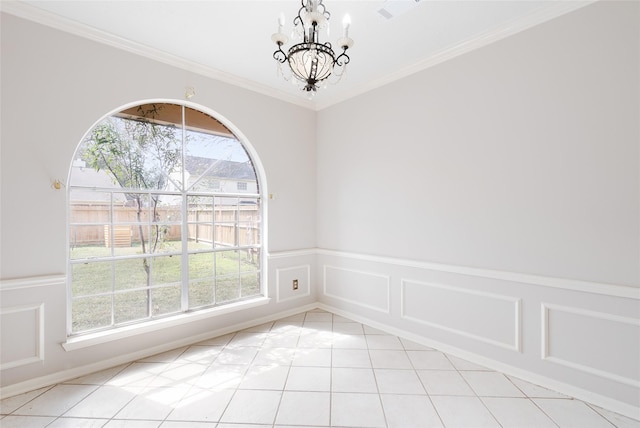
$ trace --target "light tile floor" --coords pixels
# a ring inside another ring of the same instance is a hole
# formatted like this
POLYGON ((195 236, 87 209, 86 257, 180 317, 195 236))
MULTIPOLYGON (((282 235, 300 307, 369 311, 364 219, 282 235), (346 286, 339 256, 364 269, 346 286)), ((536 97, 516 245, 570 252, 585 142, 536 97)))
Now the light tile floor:
POLYGON ((194 428, 387 427, 536 427, 601 427, 640 428, 640 422, 423 346, 321 310, 316 310, 167 352, 60 384, 5 399, 0 402, 0 424, 1 428, 22 427, 194 428))

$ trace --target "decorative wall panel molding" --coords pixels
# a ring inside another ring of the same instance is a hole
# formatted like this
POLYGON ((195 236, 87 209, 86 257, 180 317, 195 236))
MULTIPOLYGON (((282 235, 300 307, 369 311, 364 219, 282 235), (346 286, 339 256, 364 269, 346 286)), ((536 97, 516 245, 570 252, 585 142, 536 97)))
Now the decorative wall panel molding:
POLYGON ((377 264, 386 264, 398 267, 413 268, 493 279, 501 280, 581 292, 585 292, 640 300, 640 287, 635 287, 613 284, 600 283, 578 280, 529 274, 525 273, 504 271, 456 265, 437 263, 363 254, 337 251, 322 249, 317 249, 317 255, 370 262, 377 264))
POLYGON ((548 361, 635 387, 640 389, 640 319, 555 304, 544 303, 541 305, 542 313, 541 357, 548 361))
POLYGON ((435 328, 514 351, 521 352, 521 310, 522 302, 520 298, 472 290, 446 285, 403 279, 401 283, 401 318, 435 328))
POLYGON ((29 288, 34 287, 39 287, 63 284, 67 281, 65 275, 48 275, 46 276, 40 276, 21 278, 2 280, 0 282, 0 291, 5 291, 29 288))
POLYGON ((268 255, 269 260, 288 259, 293 257, 297 257, 316 256, 316 248, 307 248, 305 249, 285 251, 270 252, 268 255))
POLYGON ((44 303, 39 304, 4 307, 0 309, 0 320, 2 343, 0 354, 0 370, 4 370, 39 362, 44 361, 44 303))
POLYGON ((277 303, 309 296, 311 292, 311 266, 307 264, 308 265, 295 266, 283 268, 276 268, 276 299, 277 303), (293 280, 297 280, 298 289, 294 291, 293 286, 293 280))
POLYGON ((324 265, 323 274, 323 289, 324 295, 336 299, 359 306, 388 314, 390 310, 390 277, 376 273, 337 267, 328 265, 324 265))

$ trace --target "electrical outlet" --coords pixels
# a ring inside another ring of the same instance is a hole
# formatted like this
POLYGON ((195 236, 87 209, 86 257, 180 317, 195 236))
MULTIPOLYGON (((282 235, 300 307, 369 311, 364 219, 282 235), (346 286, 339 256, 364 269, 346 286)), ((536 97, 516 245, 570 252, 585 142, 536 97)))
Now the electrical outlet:
POLYGON ((298 284, 298 279, 294 279, 293 282, 293 290, 298 290, 299 285, 298 284))

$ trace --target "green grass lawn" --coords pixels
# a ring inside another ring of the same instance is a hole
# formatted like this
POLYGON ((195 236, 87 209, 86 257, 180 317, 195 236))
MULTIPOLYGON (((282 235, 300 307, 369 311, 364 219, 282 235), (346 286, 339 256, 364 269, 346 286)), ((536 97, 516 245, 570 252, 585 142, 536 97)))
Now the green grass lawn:
MULTIPOLYGON (((116 249, 118 255, 136 255, 141 257, 131 259, 98 261, 107 254, 104 246, 92 246, 76 247, 71 250, 71 260, 92 259, 89 263, 72 264, 71 276, 73 332, 85 331, 112 325, 112 309, 114 324, 119 324, 181 312, 182 255, 168 255, 180 243, 168 242, 160 253, 146 258, 149 274, 145 268, 145 258, 141 256, 140 245, 116 249)), ((217 252, 189 254, 186 268, 189 280, 188 289, 189 309, 216 305, 260 294, 258 255, 252 263, 246 251, 222 251, 217 252)), ((201 248, 211 248, 204 243, 201 248)), ((190 244, 190 249, 197 248, 190 244)))

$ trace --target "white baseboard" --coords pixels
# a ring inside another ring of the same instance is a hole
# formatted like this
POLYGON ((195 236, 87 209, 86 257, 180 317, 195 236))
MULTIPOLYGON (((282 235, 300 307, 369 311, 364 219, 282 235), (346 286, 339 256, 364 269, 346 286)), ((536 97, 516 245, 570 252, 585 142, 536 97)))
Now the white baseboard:
POLYGON ((199 335, 192 336, 136 352, 131 353, 95 363, 58 372, 10 385, 0 388, 0 399, 2 399, 67 381, 96 372, 131 362, 174 349, 194 344, 199 342, 273 321, 303 312, 318 308, 316 303, 306 305, 233 325, 199 335))

